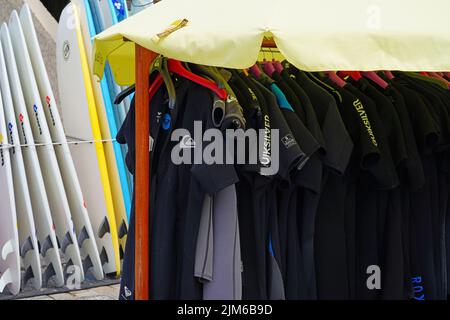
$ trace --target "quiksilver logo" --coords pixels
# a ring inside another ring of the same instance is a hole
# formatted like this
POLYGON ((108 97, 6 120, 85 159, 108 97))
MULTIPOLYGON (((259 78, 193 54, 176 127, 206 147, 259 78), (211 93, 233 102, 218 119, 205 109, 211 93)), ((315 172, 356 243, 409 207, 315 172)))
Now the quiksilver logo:
POLYGON ((263 149, 261 157, 261 163, 266 166, 270 165, 271 157, 271 136, 270 123, 270 119, 268 115, 264 115, 264 132, 263 149))
POLYGON ((371 124, 369 120, 363 105, 359 99, 358 99, 353 102, 354 106, 362 120, 364 124, 372 142, 374 146, 378 147, 378 144, 372 129, 371 124))
POLYGON ((24 118, 23 114, 20 114, 19 117, 19 119, 21 127, 22 135, 23 133, 24 144, 25 144, 29 143, 27 142, 27 138, 25 133, 24 122, 24 118))
POLYGON ((53 113, 51 104, 51 100, 50 97, 47 96, 46 99, 47 106, 49 110, 50 116, 52 121, 52 125, 55 126, 55 121, 53 113))
POLYGON ((42 130, 40 122, 38 112, 37 113, 38 109, 37 105, 36 104, 35 106, 34 104, 33 109, 35 116, 39 131, 39 134, 42 135, 42 130))
POLYGON ((185 149, 190 149, 195 148, 195 142, 193 138, 189 135, 185 135, 182 139, 180 143, 180 148, 185 149))

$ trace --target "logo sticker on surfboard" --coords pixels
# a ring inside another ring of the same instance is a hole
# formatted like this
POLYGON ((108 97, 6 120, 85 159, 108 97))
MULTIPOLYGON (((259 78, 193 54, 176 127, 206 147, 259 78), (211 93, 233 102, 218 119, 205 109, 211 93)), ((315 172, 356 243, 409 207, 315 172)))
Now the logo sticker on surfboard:
POLYGON ((49 110, 51 119, 52 121, 52 125, 55 126, 55 121, 53 113, 51 104, 51 100, 49 96, 46 96, 46 100, 47 106, 49 110))
POLYGON ((63 54, 64 60, 68 60, 70 56, 70 45, 68 41, 66 40, 63 44, 63 54))
POLYGON ((119 21, 123 20, 125 13, 125 9, 123 3, 122 4, 121 0, 112 0, 114 8, 115 8, 116 13, 118 21, 119 21))
POLYGON ((13 130, 13 125, 10 121, 8 124, 8 130, 11 143, 12 146, 11 150, 12 148, 12 153, 15 154, 14 140, 13 135, 12 128, 13 130))
POLYGON ((2 134, 0 132, 0 152, 1 164, 2 168, 5 164, 3 150, 3 139, 4 139, 2 134))
POLYGON ((39 130, 39 134, 41 135, 43 134, 42 129, 40 122, 38 112, 38 108, 36 104, 35 106, 34 104, 33 109, 35 116, 37 124, 39 130))
POLYGON ((19 118, 20 123, 23 136, 24 142, 24 144, 27 144, 27 138, 25 133, 24 122, 24 117, 22 113, 20 113, 19 118))

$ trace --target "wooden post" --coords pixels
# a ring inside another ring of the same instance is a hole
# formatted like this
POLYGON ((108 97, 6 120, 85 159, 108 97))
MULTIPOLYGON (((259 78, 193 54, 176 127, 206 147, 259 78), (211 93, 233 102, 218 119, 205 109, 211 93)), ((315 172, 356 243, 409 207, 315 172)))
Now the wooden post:
POLYGON ((149 221, 149 200, 150 196, 149 179, 150 168, 149 145, 149 135, 150 131, 149 118, 149 76, 150 66, 157 54, 142 47, 135 43, 135 73, 136 77, 135 106, 136 146, 135 203, 135 300, 149 300, 149 232, 150 228, 149 221))

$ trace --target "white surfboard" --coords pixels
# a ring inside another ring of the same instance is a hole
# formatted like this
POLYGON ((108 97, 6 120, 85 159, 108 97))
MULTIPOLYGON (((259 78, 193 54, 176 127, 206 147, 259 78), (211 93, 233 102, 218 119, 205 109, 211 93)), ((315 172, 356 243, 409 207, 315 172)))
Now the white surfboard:
POLYGON ((11 14, 9 24, 11 39, 23 92, 29 116, 31 114, 30 120, 35 142, 46 144, 45 146, 37 147, 38 156, 40 161, 44 182, 46 188, 53 221, 55 225, 56 234, 62 251, 67 259, 67 267, 72 265, 76 268, 68 271, 71 273, 76 272, 81 277, 80 281, 84 281, 84 271, 78 244, 77 238, 74 232, 74 225, 55 151, 53 146, 52 141, 34 74, 17 11, 14 10, 11 14))
MULTIPOLYGON (((102 138, 89 69, 78 18, 74 6, 70 2, 62 12, 59 23, 56 44, 57 52, 56 56, 58 80, 61 100, 61 116, 65 126, 66 134, 74 140, 85 141, 101 140, 102 138)), ((119 244, 114 214, 114 208, 105 153, 104 143, 96 142, 92 144, 84 143, 69 146, 76 167, 81 187, 84 193, 87 206, 104 270, 106 274, 120 274, 119 244)))
POLYGON ((31 127, 19 77, 15 58, 7 25, 4 23, 1 28, 0 34, 6 66, 14 107, 16 122, 19 126, 19 133, 20 143, 27 146, 22 149, 25 167, 37 233, 41 254, 45 259, 46 268, 43 274, 43 279, 46 283, 50 278, 54 276, 56 286, 64 286, 64 279, 62 267, 55 233, 46 191, 35 146, 31 127))
MULTIPOLYGON (((27 179, 22 154, 21 146, 15 146, 10 149, 10 154, 14 185, 14 191, 16 203, 20 254, 22 258, 25 274, 23 278, 23 284, 25 287, 30 279, 35 289, 41 289, 42 283, 41 266, 37 241, 35 224, 33 214, 27 179)), ((0 90, 3 101, 3 107, 5 115, 5 121, 8 138, 8 143, 12 146, 20 144, 19 135, 15 118, 13 104, 2 46, 0 41, 0 90)))
POLYGON ((72 158, 58 110, 43 59, 39 45, 30 10, 26 3, 22 8, 20 14, 20 19, 37 84, 44 109, 48 125, 53 142, 60 142, 62 145, 55 145, 55 149, 72 215, 83 260, 83 263, 86 271, 92 267, 91 271, 97 280, 103 279, 103 271, 95 239, 95 237, 84 201, 83 195, 72 158))
POLYGON ((0 292, 3 292, 6 285, 12 294, 18 294, 20 290, 20 261, 15 202, 13 180, 11 168, 10 153, 9 148, 5 147, 8 145, 7 134, 2 99, 0 96, 0 292))

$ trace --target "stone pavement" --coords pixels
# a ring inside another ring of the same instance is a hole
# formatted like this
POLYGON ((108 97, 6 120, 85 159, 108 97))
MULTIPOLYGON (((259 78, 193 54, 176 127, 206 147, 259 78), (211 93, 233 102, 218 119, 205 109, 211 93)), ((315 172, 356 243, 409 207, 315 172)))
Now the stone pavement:
POLYGON ((36 296, 36 297, 21 299, 24 300, 118 300, 120 284, 105 286, 93 288, 89 289, 57 294, 50 295, 36 296))

